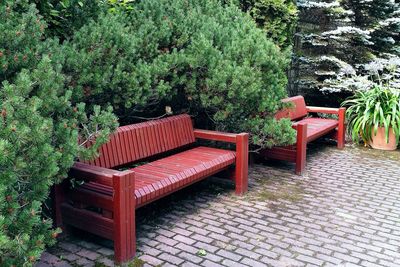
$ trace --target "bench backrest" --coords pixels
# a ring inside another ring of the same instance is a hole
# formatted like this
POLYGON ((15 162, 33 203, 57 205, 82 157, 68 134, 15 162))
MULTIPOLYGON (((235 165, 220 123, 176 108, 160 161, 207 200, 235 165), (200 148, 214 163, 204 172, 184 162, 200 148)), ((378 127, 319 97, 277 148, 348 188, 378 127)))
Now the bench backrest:
POLYGON ((275 116, 276 119, 286 118, 290 118, 292 120, 298 120, 308 115, 305 101, 303 96, 293 96, 295 97, 291 97, 283 99, 282 102, 287 103, 292 103, 293 106, 289 108, 279 111, 275 116))
POLYGON ((87 163, 98 166, 107 168, 111 168, 139 160, 161 153, 181 147, 189 144, 195 142, 194 132, 192 122, 189 115, 184 114, 146 122, 123 126, 119 127, 115 133, 111 135, 109 141, 99 149, 100 156, 96 159, 87 163))

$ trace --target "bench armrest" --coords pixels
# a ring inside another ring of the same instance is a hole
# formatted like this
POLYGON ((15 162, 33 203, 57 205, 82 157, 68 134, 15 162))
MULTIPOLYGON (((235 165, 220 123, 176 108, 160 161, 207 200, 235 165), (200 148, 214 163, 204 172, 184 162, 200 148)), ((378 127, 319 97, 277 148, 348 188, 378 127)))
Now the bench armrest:
POLYGON ((323 107, 307 106, 306 108, 308 113, 316 113, 333 114, 339 114, 340 110, 343 109, 345 110, 345 108, 335 108, 323 107))
POLYGON ((237 136, 249 135, 246 133, 242 133, 238 134, 221 132, 217 131, 194 129, 194 132, 195 138, 202 139, 217 141, 227 142, 232 143, 236 143, 237 141, 237 136))
POLYGON ((194 134, 196 138, 217 141, 227 142, 236 144, 236 152, 235 171, 234 178, 236 186, 235 191, 237 195, 241 195, 247 191, 248 187, 248 167, 249 133, 241 133, 237 134, 220 132, 216 131, 204 130, 195 129, 194 134))
POLYGON ((99 183, 104 185, 113 186, 113 176, 124 176, 134 171, 129 170, 123 171, 119 171, 91 165, 85 163, 79 162, 75 162, 71 168, 69 172, 69 177, 74 178, 80 179, 86 181, 99 183))

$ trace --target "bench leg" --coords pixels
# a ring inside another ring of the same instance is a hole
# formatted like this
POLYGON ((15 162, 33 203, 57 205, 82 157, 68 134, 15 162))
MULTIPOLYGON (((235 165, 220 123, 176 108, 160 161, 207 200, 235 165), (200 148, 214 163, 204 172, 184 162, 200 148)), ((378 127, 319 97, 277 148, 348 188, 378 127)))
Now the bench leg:
POLYGON ((238 134, 236 138, 236 156, 235 179, 235 192, 237 195, 241 195, 246 192, 247 192, 248 188, 248 137, 249 139, 248 134, 238 134))
POLYGON ((134 183, 134 177, 133 173, 126 175, 113 175, 114 193, 114 238, 113 236, 114 243, 115 261, 119 264, 124 263, 134 258, 136 250, 135 216, 135 206, 134 183))
POLYGON ((340 108, 339 111, 339 123, 337 133, 337 145, 338 149, 343 149, 345 145, 345 115, 346 109, 344 108, 340 108))
POLYGON ((55 184, 53 189, 54 191, 53 206, 54 214, 54 220, 55 226, 61 228, 63 233, 66 233, 66 227, 63 225, 61 211, 61 205, 65 200, 64 182, 59 184, 55 184))
POLYGON ((305 124, 299 124, 297 127, 297 133, 296 154, 296 160, 295 173, 298 175, 302 175, 305 169, 306 164, 306 160, 307 140, 307 125, 305 124))

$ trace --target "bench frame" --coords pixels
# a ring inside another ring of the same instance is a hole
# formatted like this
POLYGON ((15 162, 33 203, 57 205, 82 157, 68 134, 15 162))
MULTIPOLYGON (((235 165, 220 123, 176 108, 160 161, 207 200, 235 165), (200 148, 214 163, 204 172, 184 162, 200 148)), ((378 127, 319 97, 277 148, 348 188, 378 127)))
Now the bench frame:
MULTIPOLYGON (((296 125, 291 126, 296 130, 296 142, 294 145, 279 147, 275 147, 268 149, 261 150, 260 154, 264 157, 267 158, 282 160, 293 162, 295 163, 295 173, 298 175, 302 175, 304 173, 306 166, 307 142, 307 124, 300 119, 299 121, 296 121, 296 125)), ((345 118, 346 108, 334 108, 324 107, 306 106, 307 115, 314 113, 333 114, 338 116, 338 126, 335 130, 327 132, 324 136, 337 140, 337 149, 343 149, 345 145, 345 118)), ((302 98, 301 96, 293 97, 294 98, 302 98)), ((290 102, 286 101, 293 98, 287 98, 285 102, 290 102)))
MULTIPOLYGON (((74 178, 88 182, 94 182, 99 185, 99 191, 96 192, 78 188, 73 189, 73 193, 67 193, 67 183, 65 182, 55 187, 55 209, 56 225, 65 230, 65 225, 70 225, 86 231, 114 241, 115 260, 118 264, 126 262, 134 258, 136 250, 135 215, 136 206, 135 195, 135 174, 134 170, 119 171, 91 165, 86 163, 76 162, 70 170, 69 177, 74 178), (86 210, 85 207, 92 206, 103 208, 113 213, 96 213, 86 210), (101 186, 112 187, 112 195, 101 194, 101 186), (72 199, 76 205, 72 206, 64 202, 68 199, 72 199)), ((249 136, 247 133, 233 134, 214 131, 194 129, 194 135, 196 139, 202 139, 226 142, 236 144, 236 152, 235 171, 231 177, 235 182, 235 193, 240 196, 247 191, 248 185, 248 142, 249 136)))

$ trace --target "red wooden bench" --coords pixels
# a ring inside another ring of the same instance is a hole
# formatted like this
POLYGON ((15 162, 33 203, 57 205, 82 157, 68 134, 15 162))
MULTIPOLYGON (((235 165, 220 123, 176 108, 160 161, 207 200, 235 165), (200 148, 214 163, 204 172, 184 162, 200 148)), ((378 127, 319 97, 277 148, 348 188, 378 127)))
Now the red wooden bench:
POLYGON ((235 165, 235 170, 232 174, 236 188, 236 194, 242 194, 247 191, 248 167, 248 133, 234 134, 203 130, 193 129, 191 118, 187 115, 179 115, 152 121, 119 127, 115 134, 111 136, 109 142, 101 147, 99 158, 89 162, 76 162, 70 171, 69 177, 86 181, 83 185, 72 189, 67 185, 56 187, 56 204, 57 220, 59 225, 70 225, 114 241, 115 259, 118 263, 124 262, 133 258, 135 254, 135 209, 136 209, 207 177, 226 169, 231 165, 235 165), (193 146, 197 138, 226 142, 236 144, 236 151, 226 150, 201 146, 193 146), (119 167, 145 160, 149 162, 142 165, 123 171, 117 171, 119 167))
POLYGON ((295 170, 296 174, 300 175, 304 172, 306 164, 306 157, 307 143, 311 142, 320 137, 327 136, 337 140, 337 146, 339 149, 343 149, 345 144, 345 108, 331 108, 306 106, 305 99, 301 96, 296 96, 281 100, 286 103, 290 102, 293 106, 290 108, 278 112, 275 116, 276 119, 289 118, 293 121, 293 127, 297 132, 297 140, 295 145, 280 147, 274 147, 270 149, 261 150, 262 157, 293 162, 296 164, 295 170), (314 117, 309 117, 310 113, 317 113, 334 114, 338 115, 338 119, 330 119, 314 117))

